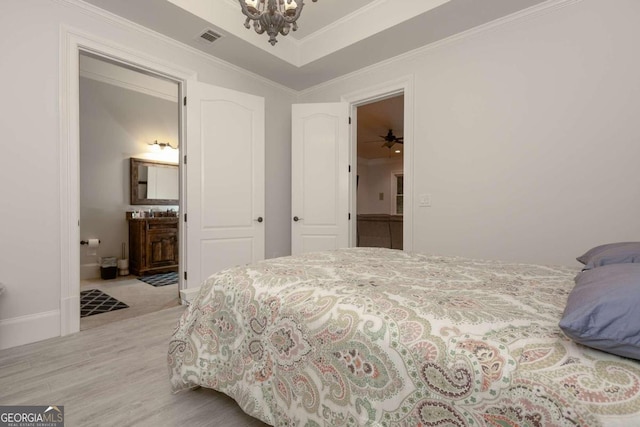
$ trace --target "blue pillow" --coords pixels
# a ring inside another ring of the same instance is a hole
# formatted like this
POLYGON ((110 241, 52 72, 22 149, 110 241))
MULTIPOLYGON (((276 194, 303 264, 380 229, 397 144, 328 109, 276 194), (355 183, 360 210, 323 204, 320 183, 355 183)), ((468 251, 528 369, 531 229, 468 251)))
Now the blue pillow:
POLYGON ((602 245, 593 248, 577 258, 577 260, 585 265, 584 270, 587 270, 602 266, 611 264, 630 263, 640 263, 640 242, 621 242, 602 245))
POLYGON ((579 273, 575 280, 576 284, 569 296, 564 313, 559 325, 566 335, 578 343, 604 351, 626 357, 640 360, 640 263, 608 265, 579 273))

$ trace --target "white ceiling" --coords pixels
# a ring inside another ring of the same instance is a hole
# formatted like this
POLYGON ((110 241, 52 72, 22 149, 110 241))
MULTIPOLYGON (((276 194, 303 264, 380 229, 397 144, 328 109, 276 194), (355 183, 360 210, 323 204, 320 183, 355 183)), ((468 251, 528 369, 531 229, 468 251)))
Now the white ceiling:
POLYGON ((553 3, 559 0, 319 0, 315 2, 307 0, 298 23, 300 29, 285 36, 279 35, 276 46, 270 46, 266 34, 259 35, 244 27, 244 18, 237 0, 84 0, 87 2, 179 41, 204 52, 295 90, 302 90, 370 65, 436 42, 543 3, 553 3), (224 36, 212 44, 206 44, 198 37, 206 29, 212 29, 224 36))

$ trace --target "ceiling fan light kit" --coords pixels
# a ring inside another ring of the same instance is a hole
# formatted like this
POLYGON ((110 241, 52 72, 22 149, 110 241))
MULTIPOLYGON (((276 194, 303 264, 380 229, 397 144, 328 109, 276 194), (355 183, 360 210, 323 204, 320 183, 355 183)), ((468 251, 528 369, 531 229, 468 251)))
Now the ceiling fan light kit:
MULTIPOLYGON (((277 42, 276 38, 278 34, 285 36, 292 30, 297 31, 297 21, 301 14, 304 4, 304 0, 238 0, 240 4, 243 14, 247 17, 244 26, 249 30, 251 26, 251 21, 253 21, 254 30, 259 34, 267 33, 269 36, 269 42, 273 47, 277 42)), ((318 0, 311 0, 315 2, 318 0)))
POLYGON ((399 144, 403 144, 403 137, 398 137, 393 134, 393 130, 389 128, 387 135, 380 135, 380 136, 384 141, 382 147, 385 147, 390 148, 397 143, 399 144))

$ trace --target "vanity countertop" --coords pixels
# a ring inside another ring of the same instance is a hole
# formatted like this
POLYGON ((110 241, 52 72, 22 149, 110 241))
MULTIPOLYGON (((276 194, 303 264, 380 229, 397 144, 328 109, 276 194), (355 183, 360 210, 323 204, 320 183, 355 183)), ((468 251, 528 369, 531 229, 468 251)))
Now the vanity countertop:
POLYGON ((176 220, 178 217, 177 213, 169 214, 165 212, 155 212, 152 216, 148 216, 148 212, 142 212, 147 216, 141 217, 133 217, 134 212, 128 211, 130 212, 126 212, 126 220, 147 220, 151 219, 156 220, 176 220))

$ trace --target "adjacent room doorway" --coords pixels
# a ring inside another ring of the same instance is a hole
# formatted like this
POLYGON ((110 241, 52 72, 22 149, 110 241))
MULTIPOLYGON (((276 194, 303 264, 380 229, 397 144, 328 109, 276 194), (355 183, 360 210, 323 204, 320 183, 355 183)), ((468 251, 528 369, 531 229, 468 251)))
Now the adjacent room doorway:
POLYGON ((292 108, 292 216, 291 220, 292 254, 357 246, 358 184, 358 108, 389 99, 390 105, 401 106, 400 124, 386 124, 387 130, 380 142, 393 148, 393 154, 402 159, 402 163, 391 169, 389 179, 395 183, 390 189, 386 202, 393 203, 388 209, 398 220, 393 226, 401 230, 402 238, 396 240, 395 248, 411 251, 413 246, 412 197, 412 171, 413 87, 412 78, 408 77, 343 96, 341 102, 327 103, 294 104, 292 108), (394 126, 402 130, 402 135, 393 133, 394 126), (401 144, 401 153, 394 153, 401 144))
POLYGON ((357 175, 356 190, 357 194, 356 217, 356 247, 379 247, 403 250, 404 174, 404 94, 357 106, 357 175))
POLYGON ((180 88, 178 82, 81 51, 79 60, 80 72, 79 86, 80 198, 80 280, 81 330, 179 305, 179 247, 180 163, 180 88))

